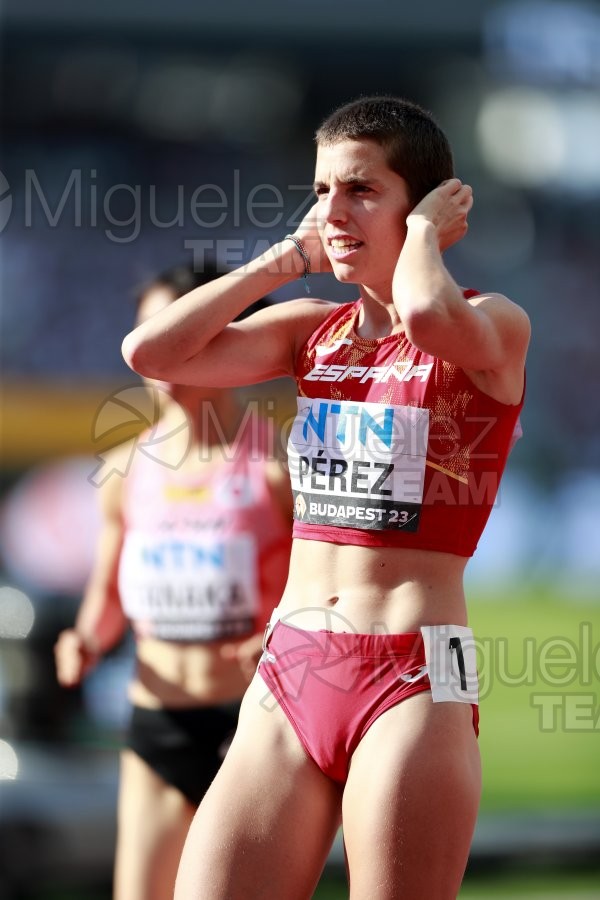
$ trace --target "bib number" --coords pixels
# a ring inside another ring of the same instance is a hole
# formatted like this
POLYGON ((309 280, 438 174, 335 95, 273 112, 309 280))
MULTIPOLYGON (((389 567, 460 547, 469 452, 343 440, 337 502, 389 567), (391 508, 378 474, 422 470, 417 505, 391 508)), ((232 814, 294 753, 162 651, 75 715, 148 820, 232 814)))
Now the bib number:
POLYGON ((400 529, 413 532, 417 530, 423 497, 426 457, 429 428, 429 410, 420 408, 373 403, 298 397, 298 412, 288 441, 288 456, 296 519, 305 523, 342 526, 369 530, 400 529))

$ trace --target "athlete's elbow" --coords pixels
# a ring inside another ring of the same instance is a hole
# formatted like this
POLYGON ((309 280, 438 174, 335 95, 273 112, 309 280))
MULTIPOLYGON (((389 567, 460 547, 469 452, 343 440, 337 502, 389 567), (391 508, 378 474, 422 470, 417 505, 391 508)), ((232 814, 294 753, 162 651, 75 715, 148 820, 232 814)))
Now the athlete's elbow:
POLYGON ((164 374, 160 369, 160 355, 139 334, 137 328, 135 330, 127 334, 123 340, 121 348, 123 358, 127 365, 135 372, 144 377, 151 378, 162 378, 164 374))
POLYGON ((409 341, 415 346, 420 349, 424 349, 427 345, 436 329, 439 325, 439 317, 435 311, 431 306, 422 306, 418 308, 413 308, 409 311, 403 312, 402 320, 406 335, 409 341))
POLYGON ((140 359, 141 355, 140 350, 140 345, 135 332, 135 331, 127 333, 121 344, 121 352, 124 360, 129 367, 135 372, 139 372, 140 359))

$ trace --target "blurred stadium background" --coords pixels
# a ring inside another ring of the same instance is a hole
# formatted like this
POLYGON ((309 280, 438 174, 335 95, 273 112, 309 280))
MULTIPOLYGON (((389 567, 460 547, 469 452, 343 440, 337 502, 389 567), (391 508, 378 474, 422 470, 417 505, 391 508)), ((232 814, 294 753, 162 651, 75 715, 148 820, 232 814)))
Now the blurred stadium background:
MULTIPOLYGON (((0 900, 98 900, 109 896, 118 746, 127 710, 124 693, 131 648, 121 646, 78 692, 65 693, 55 683, 51 650, 56 634, 75 617, 96 534, 95 486, 103 476, 103 450, 142 428, 149 414, 124 403, 138 382, 120 359, 120 340, 132 323, 134 287, 157 270, 214 248, 223 264, 237 265, 294 227, 312 179, 314 127, 333 107, 360 94, 391 93, 408 96, 433 111, 453 141, 458 175, 475 187, 470 235, 447 255, 459 282, 508 294, 528 310, 533 326, 523 438, 513 452, 503 491, 469 572, 472 621, 480 646, 485 795, 462 897, 600 897, 600 304, 600 5, 590 0, 468 0, 412 4, 326 0, 240 2, 106 0, 87 4, 66 0, 5 0, 0 11, 0 266, 2 391, 0 405, 0 900)), ((284 423, 292 400, 288 387, 275 382, 255 394, 284 423)), ((316 897, 347 897, 338 846, 316 897)), ((312 292, 349 300, 347 289, 320 275, 312 292)), ((300 290, 295 285, 277 295, 282 300, 300 290)))

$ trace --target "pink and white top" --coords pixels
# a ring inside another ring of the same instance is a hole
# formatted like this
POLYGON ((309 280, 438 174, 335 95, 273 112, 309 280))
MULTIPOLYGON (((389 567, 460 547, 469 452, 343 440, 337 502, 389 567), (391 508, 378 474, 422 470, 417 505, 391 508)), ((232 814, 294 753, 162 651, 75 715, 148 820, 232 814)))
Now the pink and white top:
POLYGON ((125 535, 120 561, 118 578, 121 603, 137 635, 176 641, 209 642, 248 635, 261 628, 280 598, 287 576, 292 529, 270 494, 265 463, 266 426, 244 428, 244 434, 224 456, 203 466, 199 473, 180 472, 141 452, 135 453, 126 482, 124 503, 125 535))

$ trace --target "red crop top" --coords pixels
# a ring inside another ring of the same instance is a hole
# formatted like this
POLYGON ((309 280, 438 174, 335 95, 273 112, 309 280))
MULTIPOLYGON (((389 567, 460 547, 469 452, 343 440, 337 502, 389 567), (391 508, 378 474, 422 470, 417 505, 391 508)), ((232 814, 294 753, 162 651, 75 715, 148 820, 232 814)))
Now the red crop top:
MULTIPOLYGON (((303 347, 296 362, 298 408, 287 447, 294 498, 294 537, 365 546, 390 546, 441 551, 471 557, 494 504, 523 401, 517 405, 504 405, 479 390, 459 367, 418 350, 402 333, 376 339, 358 337, 354 328, 361 306, 361 301, 341 304, 328 316, 303 347)), ((464 297, 477 294, 469 290, 464 297)))

